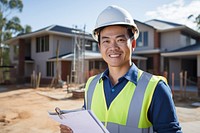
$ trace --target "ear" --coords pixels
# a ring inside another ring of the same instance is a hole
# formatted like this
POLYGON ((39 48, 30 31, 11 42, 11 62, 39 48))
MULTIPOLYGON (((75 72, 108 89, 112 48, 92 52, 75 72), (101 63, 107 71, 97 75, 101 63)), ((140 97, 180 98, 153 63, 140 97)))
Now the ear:
POLYGON ((136 40, 134 38, 132 41, 132 48, 134 49, 136 46, 136 40))

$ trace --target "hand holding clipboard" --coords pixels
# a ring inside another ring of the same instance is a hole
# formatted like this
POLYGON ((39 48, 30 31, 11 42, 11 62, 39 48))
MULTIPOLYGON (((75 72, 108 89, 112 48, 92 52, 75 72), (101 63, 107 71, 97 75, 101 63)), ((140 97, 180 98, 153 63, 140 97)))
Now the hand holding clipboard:
POLYGON ((59 108, 55 108, 55 111, 57 112, 53 113, 49 112, 49 116, 56 121, 63 125, 65 125, 69 127, 73 130, 74 133, 95 133, 109 133, 109 132, 101 122, 99 121, 91 110, 84 110, 80 109, 74 110, 60 110, 59 108))

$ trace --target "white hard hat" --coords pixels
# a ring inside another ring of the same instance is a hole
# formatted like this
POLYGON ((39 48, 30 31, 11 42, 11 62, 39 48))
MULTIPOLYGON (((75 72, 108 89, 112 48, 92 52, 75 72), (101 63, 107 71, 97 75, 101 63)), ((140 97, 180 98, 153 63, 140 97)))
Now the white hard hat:
POLYGON ((94 39, 97 41, 98 41, 98 31, 99 33, 98 29, 108 26, 115 25, 126 25, 132 27, 132 30, 134 34, 134 39, 137 39, 139 34, 139 31, 136 24, 135 23, 132 17, 129 12, 122 8, 117 6, 112 5, 112 6, 107 7, 106 9, 101 12, 97 19, 95 27, 92 34, 94 39))

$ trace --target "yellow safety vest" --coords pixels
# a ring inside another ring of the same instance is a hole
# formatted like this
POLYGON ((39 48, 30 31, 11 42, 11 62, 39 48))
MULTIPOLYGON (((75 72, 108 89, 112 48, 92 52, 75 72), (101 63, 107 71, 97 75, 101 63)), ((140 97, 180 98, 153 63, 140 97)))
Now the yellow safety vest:
POLYGON ((103 85, 103 81, 100 74, 96 76, 91 77, 86 84, 86 91, 85 95, 86 105, 86 109, 91 109, 95 114, 100 121, 103 122, 107 129, 112 133, 148 133, 153 132, 152 129, 152 124, 148 119, 148 111, 150 104, 152 100, 153 94, 158 82, 164 78, 160 76, 158 76, 152 75, 143 71, 139 70, 138 73, 138 81, 137 86, 132 82, 128 81, 128 82, 121 91, 111 103, 109 108, 107 109, 106 101, 105 98, 103 85))

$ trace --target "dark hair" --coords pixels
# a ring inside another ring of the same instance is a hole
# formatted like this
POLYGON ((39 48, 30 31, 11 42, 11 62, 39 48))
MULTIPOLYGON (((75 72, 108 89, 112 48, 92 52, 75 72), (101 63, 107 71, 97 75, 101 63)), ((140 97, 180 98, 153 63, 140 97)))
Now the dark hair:
MULTIPOLYGON (((127 28, 127 31, 130 38, 132 41, 134 38, 134 34, 131 26, 123 25, 115 25, 117 26, 121 26, 127 28)), ((103 29, 109 26, 104 26, 106 27, 102 27, 96 30, 96 31, 98 34, 98 43, 100 43, 100 34, 103 29)))
POLYGON ((127 30, 129 36, 132 41, 134 39, 134 35, 133 31, 131 27, 128 27, 127 30))
POLYGON ((98 38, 98 43, 100 43, 100 35, 101 31, 106 27, 103 27, 96 29, 95 33, 96 31, 98 38))
POLYGON ((100 43, 100 33, 99 31, 98 38, 98 43, 100 43))

